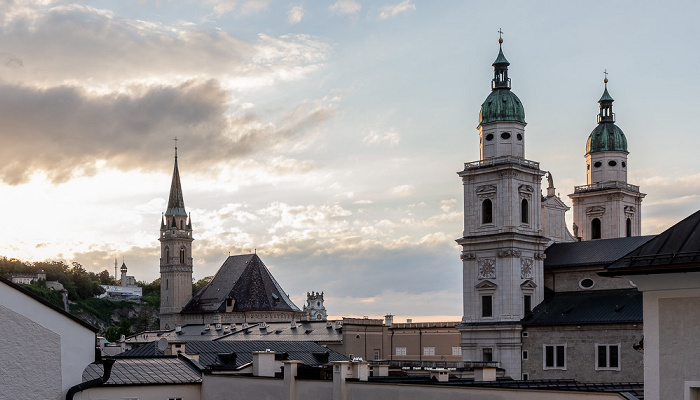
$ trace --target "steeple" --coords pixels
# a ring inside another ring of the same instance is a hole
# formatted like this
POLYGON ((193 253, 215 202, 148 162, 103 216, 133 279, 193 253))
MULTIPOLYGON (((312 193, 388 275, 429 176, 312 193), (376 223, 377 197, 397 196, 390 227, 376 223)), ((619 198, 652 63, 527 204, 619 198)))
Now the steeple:
POLYGON ((499 53, 496 59, 493 64, 494 70, 494 78, 492 81, 492 90, 503 89, 510 90, 510 78, 508 78, 508 67, 510 64, 503 54, 502 47, 503 40, 502 37, 502 30, 499 29, 499 53))
POLYGON ((182 215, 187 216, 185 209, 183 195, 180 180, 178 165, 177 146, 175 146, 175 157, 174 166, 167 211, 166 209, 165 216, 182 215))
POLYGON ((612 111, 612 104, 614 100, 610 95, 607 88, 608 79, 607 78, 607 70, 603 73, 605 74, 604 83, 605 87, 604 92, 599 101, 600 111, 598 117, 598 123, 615 122, 615 117, 612 111))

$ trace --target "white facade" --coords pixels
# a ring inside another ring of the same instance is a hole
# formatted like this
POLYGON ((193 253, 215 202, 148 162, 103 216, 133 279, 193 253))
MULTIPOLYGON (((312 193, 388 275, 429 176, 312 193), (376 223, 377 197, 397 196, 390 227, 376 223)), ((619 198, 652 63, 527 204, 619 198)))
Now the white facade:
POLYGON ((95 359, 95 332, 52 307, 48 306, 0 280, 0 338, 0 382, 2 382, 2 397, 15 399, 28 398, 60 400, 64 398, 69 388, 82 382, 82 370, 95 359))

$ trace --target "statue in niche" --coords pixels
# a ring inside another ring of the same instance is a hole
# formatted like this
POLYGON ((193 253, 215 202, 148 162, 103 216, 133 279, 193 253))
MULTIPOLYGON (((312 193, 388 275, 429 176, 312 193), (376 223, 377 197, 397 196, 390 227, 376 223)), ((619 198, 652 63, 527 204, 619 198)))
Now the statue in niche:
POLYGON ((573 229, 574 237, 578 237, 578 231, 579 227, 578 226, 574 221, 573 225, 573 229))

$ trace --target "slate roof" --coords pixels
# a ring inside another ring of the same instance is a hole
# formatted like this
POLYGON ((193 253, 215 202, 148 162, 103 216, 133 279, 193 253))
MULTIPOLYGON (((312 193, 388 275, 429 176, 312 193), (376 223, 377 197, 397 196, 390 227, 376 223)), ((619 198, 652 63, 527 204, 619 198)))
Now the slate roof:
POLYGON ((123 352, 118 355, 121 357, 144 357, 163 356, 165 353, 157 348, 157 342, 152 342, 123 352))
POLYGON ((195 294, 183 309, 182 313, 213 313, 226 311, 226 299, 231 296, 235 301, 233 311, 300 311, 298 307, 292 302, 274 278, 257 254, 247 254, 243 255, 229 256, 212 280, 195 294))
POLYGON ((168 205, 165 215, 187 215, 185 209, 182 189, 181 185, 179 172, 177 158, 177 153, 176 153, 173 173, 170 192, 169 196, 168 205))
POLYGON ((615 290, 604 290, 565 292, 552 292, 521 322, 526 326, 542 326, 621 323, 642 323, 642 293, 635 289, 617 289, 615 290))
POLYGON ((595 240, 587 241, 558 243, 553 244, 545 250, 546 257, 544 261, 544 269, 577 266, 607 265, 624 256, 655 237, 653 234, 648 236, 642 236, 595 240))
POLYGON ((252 362, 252 352, 270 350, 278 353, 277 357, 290 360, 299 360, 310 366, 320 366, 332 361, 351 361, 348 357, 313 342, 250 341, 218 341, 214 342, 204 341, 186 342, 185 351, 187 355, 199 354, 199 364, 205 367, 224 368, 237 368, 252 362), (227 355, 235 353, 235 360, 227 355))
MULTIPOLYGON (((184 384, 201 383, 201 372, 197 370, 191 362, 184 358, 172 356, 173 357, 133 358, 118 358, 115 362, 109 379, 104 385, 145 385, 168 384, 184 384)), ((83 372, 83 382, 98 378, 103 375, 103 366, 99 364, 90 364, 83 372)))
POLYGON ((681 221, 607 267, 605 272, 599 273, 604 276, 651 274, 681 272, 700 271, 700 211, 698 211, 681 221))

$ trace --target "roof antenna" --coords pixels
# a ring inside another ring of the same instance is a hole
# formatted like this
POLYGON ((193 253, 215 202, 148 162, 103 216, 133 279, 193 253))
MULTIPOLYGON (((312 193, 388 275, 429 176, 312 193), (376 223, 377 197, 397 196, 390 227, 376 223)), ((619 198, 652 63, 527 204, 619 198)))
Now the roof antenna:
POLYGON ((255 247, 254 252, 256 254, 257 254, 257 250, 255 247))

